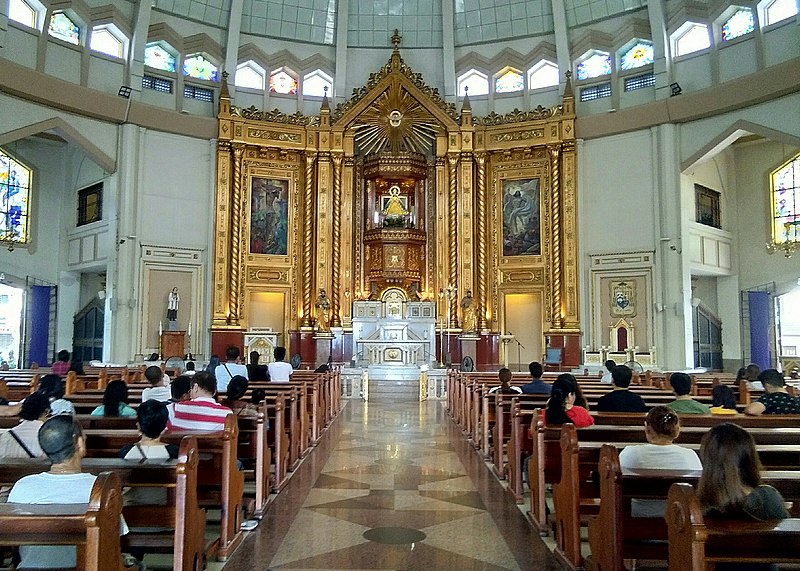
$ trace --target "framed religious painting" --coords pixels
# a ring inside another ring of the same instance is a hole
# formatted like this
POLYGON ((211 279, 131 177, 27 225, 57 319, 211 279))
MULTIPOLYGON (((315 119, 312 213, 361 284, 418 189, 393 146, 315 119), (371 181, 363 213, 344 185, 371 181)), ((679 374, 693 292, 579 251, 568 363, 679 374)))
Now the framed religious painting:
POLYGON ((289 189, 290 181, 286 179, 272 178, 253 176, 250 180, 250 219, 249 250, 250 254, 275 255, 280 255, 284 256, 288 254, 289 200, 289 189))
POLYGON ((502 180, 502 203, 501 207, 502 219, 502 256, 513 256, 541 255, 540 196, 541 178, 530 178, 508 179, 502 180))

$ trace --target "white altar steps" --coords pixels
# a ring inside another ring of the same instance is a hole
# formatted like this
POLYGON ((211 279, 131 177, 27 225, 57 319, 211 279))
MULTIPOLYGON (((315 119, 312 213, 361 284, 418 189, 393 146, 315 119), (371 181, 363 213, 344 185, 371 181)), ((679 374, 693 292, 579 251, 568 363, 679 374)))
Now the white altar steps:
POLYGON ((388 366, 372 365, 368 367, 369 381, 369 402, 406 402, 419 400, 419 383, 420 367, 413 365, 394 365, 388 366))

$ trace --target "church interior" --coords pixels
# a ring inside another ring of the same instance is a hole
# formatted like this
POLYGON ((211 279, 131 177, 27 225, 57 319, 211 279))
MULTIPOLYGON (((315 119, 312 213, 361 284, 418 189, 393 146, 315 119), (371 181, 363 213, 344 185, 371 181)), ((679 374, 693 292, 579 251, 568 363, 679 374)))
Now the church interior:
MULTIPOLYGON (((50 365, 63 348, 82 361, 137 366, 148 361, 196 361, 198 369, 233 346, 267 364, 281 345, 295 369, 338 368, 353 398, 318 450, 299 469, 305 496, 277 541, 263 536, 244 545, 273 568, 366 568, 560 569, 546 547, 530 548, 532 537, 521 511, 487 501, 497 486, 462 448, 441 407, 376 393, 395 381, 410 381, 413 397, 421 374, 430 371, 429 397, 444 397, 446 369, 525 371, 532 360, 556 370, 596 375, 608 358, 644 370, 734 372, 751 362, 789 374, 800 367, 800 23, 796 0, 270 0, 4 0, 0 4, 0 358, 16 369, 50 365), (390 550, 364 551, 361 531, 380 527, 377 509, 409 510, 391 521, 394 529, 426 529, 414 559, 390 550), (304 528, 334 529, 329 542, 300 556, 304 528), (389 481, 368 466, 397 462, 391 448, 415 449, 389 481), (368 374, 375 405, 353 384, 368 374), (358 446, 368 467, 346 473, 358 446)), ((247 557, 238 556, 225 569, 250 569, 247 557)))

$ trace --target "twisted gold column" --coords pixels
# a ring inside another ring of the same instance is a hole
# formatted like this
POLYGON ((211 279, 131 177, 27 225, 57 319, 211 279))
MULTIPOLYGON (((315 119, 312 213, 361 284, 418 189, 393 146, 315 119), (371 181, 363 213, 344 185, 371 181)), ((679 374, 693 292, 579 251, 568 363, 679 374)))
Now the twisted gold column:
POLYGON ((313 190, 314 170, 316 158, 316 153, 308 153, 306 156, 304 196, 303 200, 304 204, 303 213, 304 217, 303 224, 303 245, 302 296, 303 317, 301 323, 304 328, 313 326, 312 315, 312 268, 313 264, 312 247, 314 221, 313 212, 314 208, 313 197, 313 190))
MULTIPOLYGON (((449 214, 449 285, 456 287, 458 286, 458 251, 457 247, 458 239, 457 196, 457 173, 458 155, 454 154, 448 155, 449 175, 449 202, 448 206, 449 214)), ((450 309, 450 327, 458 327, 458 314, 457 309, 458 305, 457 296, 453 296, 449 301, 450 309)))
POLYGON ((487 299, 487 263, 486 240, 487 231, 486 212, 486 191, 485 168, 486 153, 477 153, 475 157, 477 165, 477 231, 477 293, 478 315, 478 329, 483 330, 488 328, 486 317, 487 299))
POLYGON ((553 242, 552 249, 552 283, 551 290, 552 296, 551 321, 553 326, 558 328, 562 327, 561 296, 561 277, 562 271, 561 248, 561 192, 560 169, 560 146, 550 146, 548 149, 551 161, 551 185, 552 191, 551 195, 552 235, 553 242))
POLYGON ((240 252, 242 192, 242 158, 245 150, 243 145, 234 145, 233 182, 233 194, 230 206, 231 211, 230 246, 230 280, 228 325, 239 325, 240 295, 240 252))
POLYGON ((331 266, 332 270, 331 301, 331 326, 337 327, 341 327, 340 310, 340 261, 341 239, 341 172, 343 156, 338 153, 332 156, 333 164, 333 190, 331 210, 332 212, 332 244, 331 251, 332 255, 331 266))

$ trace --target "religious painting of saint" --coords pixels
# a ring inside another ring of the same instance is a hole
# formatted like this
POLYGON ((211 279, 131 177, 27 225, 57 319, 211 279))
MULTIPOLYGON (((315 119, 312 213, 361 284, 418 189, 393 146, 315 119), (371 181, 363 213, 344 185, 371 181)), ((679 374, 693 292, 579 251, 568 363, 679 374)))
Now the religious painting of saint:
POLYGON ((251 181, 250 246, 250 254, 287 255, 289 181, 284 179, 272 179, 253 177, 251 181))
POLYGON ((524 179, 504 180, 502 184, 503 256, 541 255, 539 201, 540 179, 536 178, 524 179))

